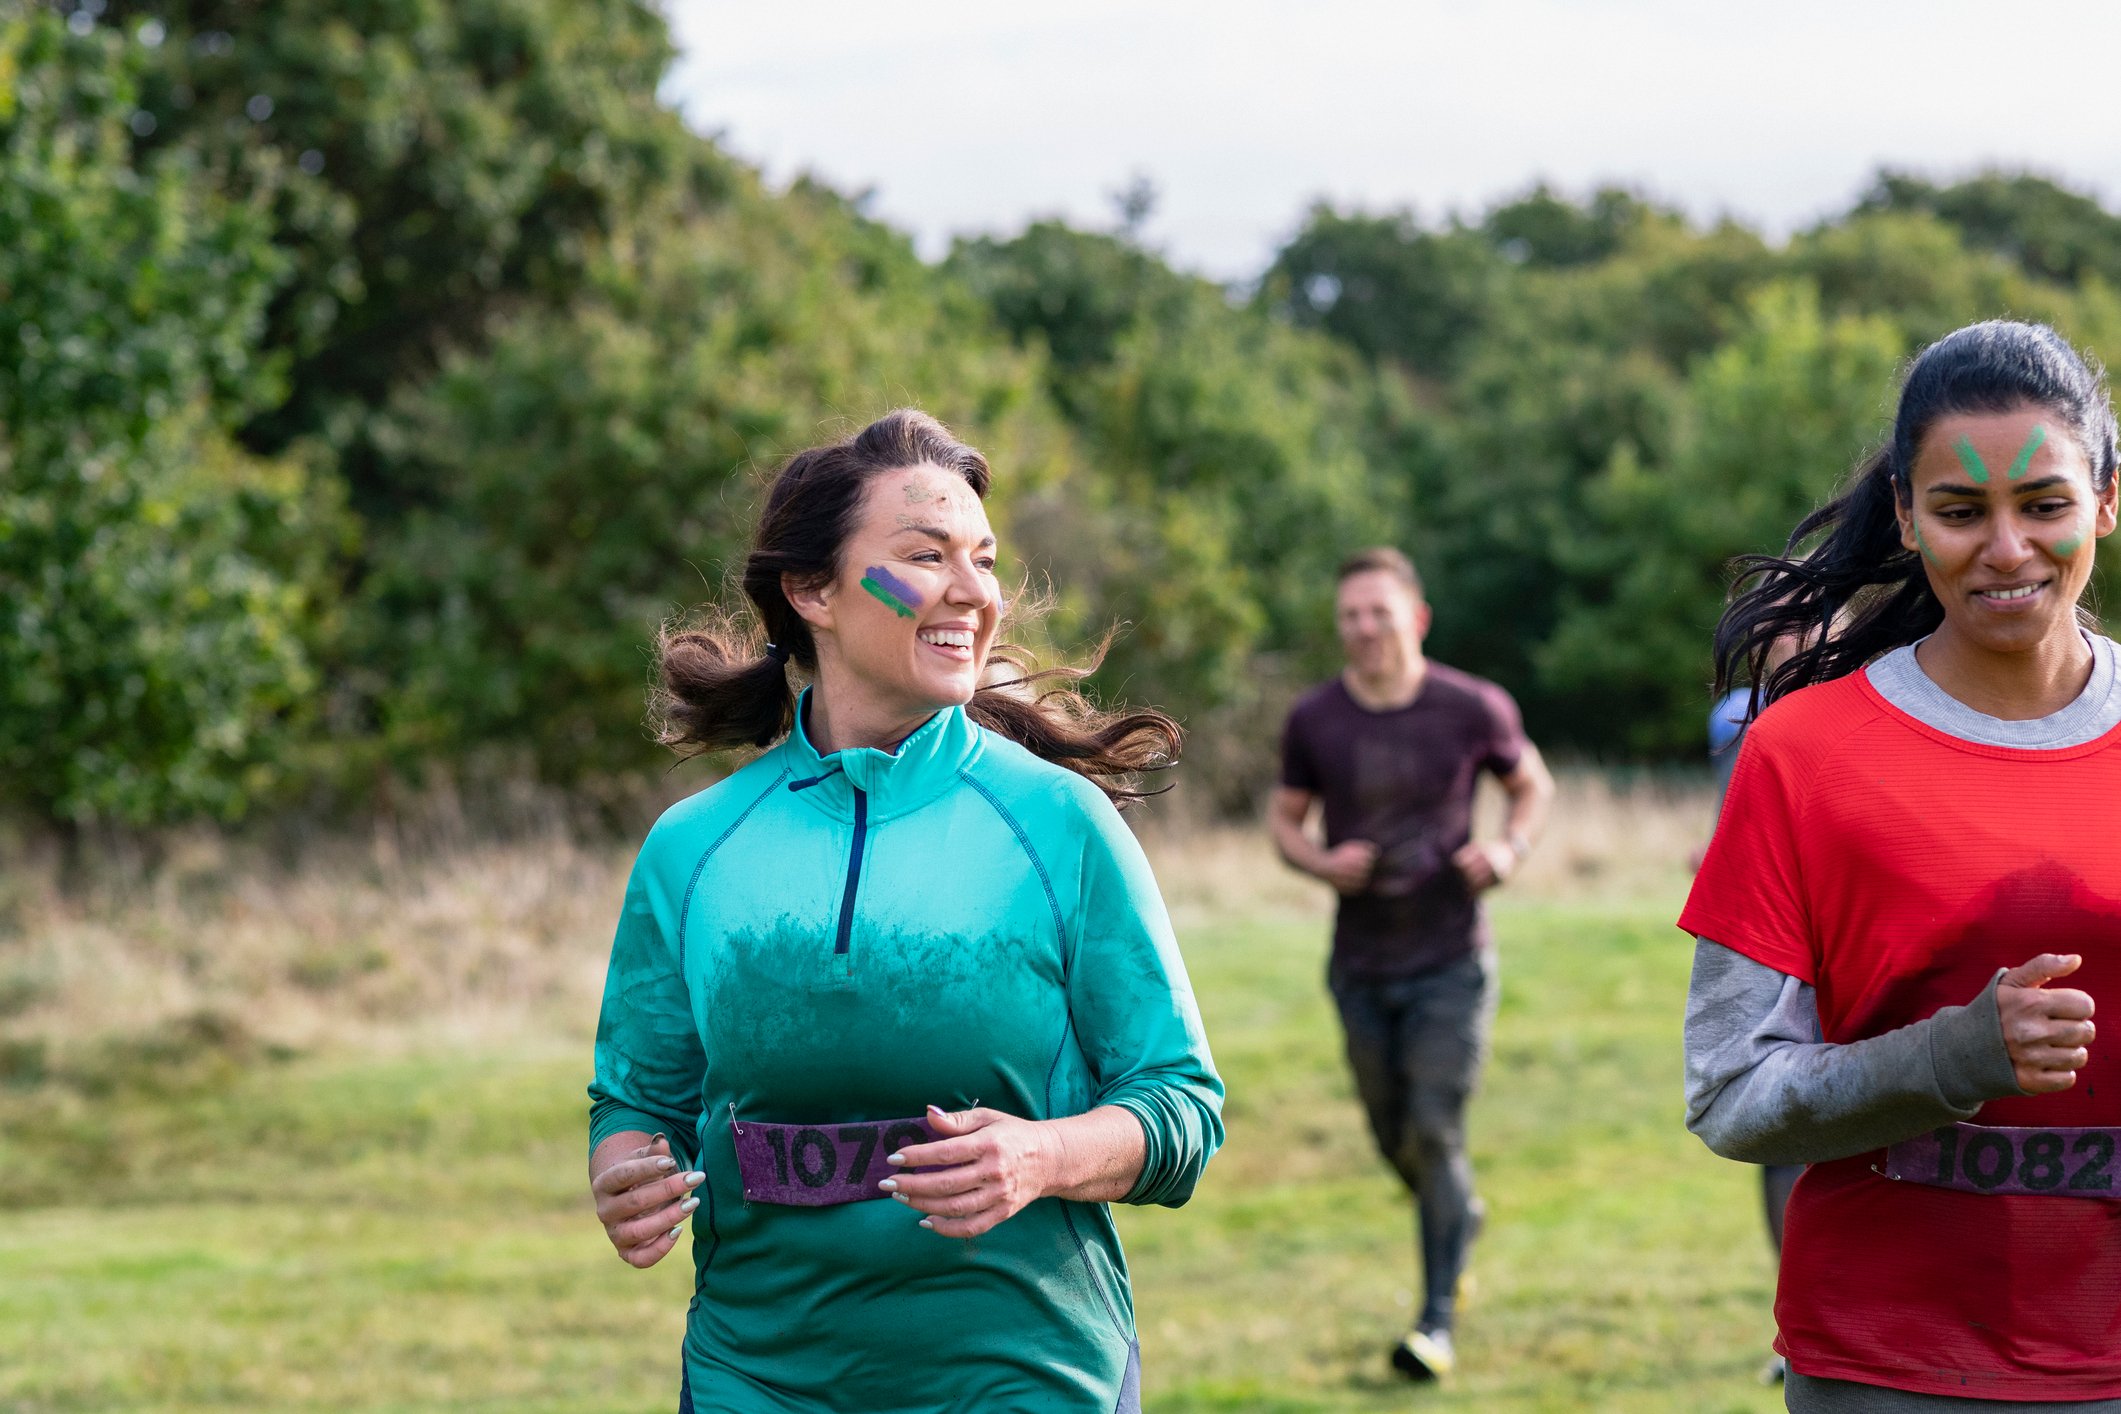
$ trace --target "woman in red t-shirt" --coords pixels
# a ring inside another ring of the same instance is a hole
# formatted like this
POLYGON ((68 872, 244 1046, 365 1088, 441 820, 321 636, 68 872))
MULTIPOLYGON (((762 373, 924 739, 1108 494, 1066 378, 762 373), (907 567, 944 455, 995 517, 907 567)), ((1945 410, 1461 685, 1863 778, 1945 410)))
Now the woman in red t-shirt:
POLYGON ((2116 526, 2116 424, 2104 381, 2048 327, 1992 321, 1959 330, 1926 349, 1909 372, 1889 444, 1859 469, 1845 494, 1798 525, 1785 557, 1750 556, 1716 637, 1719 691, 1748 678, 1768 705, 1747 734, 1716 833, 1680 923, 1699 939, 1687 1014, 1688 1125, 1721 1154, 1753 1162, 1810 1164, 1790 1201, 1776 1310, 1792 1411, 1952 1411, 2046 1403, 2121 1412, 2121 1073, 2095 1049, 2094 998, 2121 994, 2121 657, 2079 609, 2098 541, 2116 526), (1770 646, 1789 635, 1810 646, 1770 668, 1770 646))

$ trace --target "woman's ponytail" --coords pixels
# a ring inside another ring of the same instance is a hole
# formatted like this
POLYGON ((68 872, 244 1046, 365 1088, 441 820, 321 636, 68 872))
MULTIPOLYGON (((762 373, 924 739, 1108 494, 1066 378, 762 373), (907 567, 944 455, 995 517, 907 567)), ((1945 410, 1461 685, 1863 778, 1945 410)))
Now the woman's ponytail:
POLYGON ((1839 497, 1805 518, 1792 534, 1782 555, 1740 556, 1733 596, 1713 637, 1718 696, 1742 681, 1755 686, 1755 710, 1797 688, 1843 676, 1885 651, 1925 636, 1941 622, 1944 610, 1931 590, 1920 559, 1901 545, 1897 509, 1902 478, 1889 445, 1860 465, 1839 497), (1802 548, 1823 532, 1825 536, 1807 554, 1802 548))
POLYGON ((776 643, 767 643, 761 653, 749 637, 729 625, 682 627, 667 624, 658 635, 657 654, 661 674, 652 714, 659 742, 687 754, 746 746, 765 747, 791 729, 795 700, 787 669, 788 651, 776 643))

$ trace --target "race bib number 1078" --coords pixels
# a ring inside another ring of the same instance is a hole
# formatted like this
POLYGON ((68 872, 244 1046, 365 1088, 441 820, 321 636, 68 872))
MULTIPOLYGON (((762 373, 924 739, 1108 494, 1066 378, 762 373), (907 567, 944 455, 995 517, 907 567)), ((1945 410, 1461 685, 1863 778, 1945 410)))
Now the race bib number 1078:
POLYGON ((1978 1126, 1960 1122, 1888 1147, 1885 1173, 1888 1177, 1981 1194, 2117 1199, 2115 1162, 2121 1130, 2102 1128, 2021 1128, 1978 1126))
POLYGON ((828 1206, 887 1197, 877 1184, 902 1170, 888 1163, 889 1156, 908 1146, 927 1143, 940 1138, 922 1118, 841 1124, 791 1125, 732 1120, 731 1127, 745 1200, 796 1206, 828 1206))

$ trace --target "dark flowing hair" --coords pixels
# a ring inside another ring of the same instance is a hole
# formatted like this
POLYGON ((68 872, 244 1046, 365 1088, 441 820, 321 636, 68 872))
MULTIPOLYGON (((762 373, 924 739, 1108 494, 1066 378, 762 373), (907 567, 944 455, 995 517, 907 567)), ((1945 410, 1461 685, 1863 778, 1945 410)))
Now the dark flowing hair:
POLYGON ((1739 556, 1732 595, 1714 635, 1717 695, 1744 681, 1753 684, 1755 709, 1801 687, 1847 675, 1893 648, 1917 641, 1934 630, 1945 616, 1918 555, 1902 547, 1896 509, 1911 502, 1911 470, 1926 433, 1943 417, 1972 413, 2005 413, 2036 406, 2066 427, 2089 461, 2094 492, 2105 494, 2117 466, 2116 421, 2103 372, 2047 325, 1997 320, 1962 327, 1925 348, 1914 361, 1902 389, 1889 442, 1859 465, 1837 498, 1809 515, 1793 530, 1782 555, 1739 556), (1802 646, 1777 665, 1770 661, 1775 644, 1786 639, 1802 646), (1825 537, 1807 552, 1801 548, 1821 533, 1825 537))
MULTIPOLYGON (((790 662, 814 675, 818 661, 812 631, 783 594, 783 577, 798 585, 821 585, 839 576, 843 546, 855 527, 869 481, 887 471, 930 463, 960 477, 984 500, 992 478, 988 462, 934 418, 913 408, 889 412, 850 438, 797 453, 772 482, 740 580, 759 627, 748 628, 732 613, 695 626, 666 625, 658 637, 659 686, 651 712, 659 740, 685 756, 740 747, 767 747, 792 730, 797 697, 787 671, 790 662)), ((1001 665, 999 679, 981 685, 965 708, 972 721, 1092 780, 1120 807, 1157 792, 1137 787, 1137 776, 1175 764, 1184 740, 1178 723, 1160 711, 1101 711, 1072 687, 1101 663, 1110 634, 1083 666, 1040 667, 1028 650, 1000 642, 990 651, 990 665, 1001 665)), ((1015 607, 1012 619, 1039 612, 1033 605, 1015 607)))

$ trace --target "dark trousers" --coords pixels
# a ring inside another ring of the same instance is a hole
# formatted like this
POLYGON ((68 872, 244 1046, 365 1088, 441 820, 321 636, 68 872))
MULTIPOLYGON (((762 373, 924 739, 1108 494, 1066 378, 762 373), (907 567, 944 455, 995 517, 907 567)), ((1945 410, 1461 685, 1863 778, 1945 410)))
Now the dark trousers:
POLYGON ((1406 978, 1367 978, 1336 975, 1329 982, 1345 1029, 1348 1059, 1379 1150, 1415 1197, 1424 1285, 1420 1325, 1432 1329, 1451 1327, 1457 1283, 1480 1219, 1465 1135, 1465 1109, 1479 1079, 1498 998, 1493 951, 1485 948, 1458 961, 1406 978))

